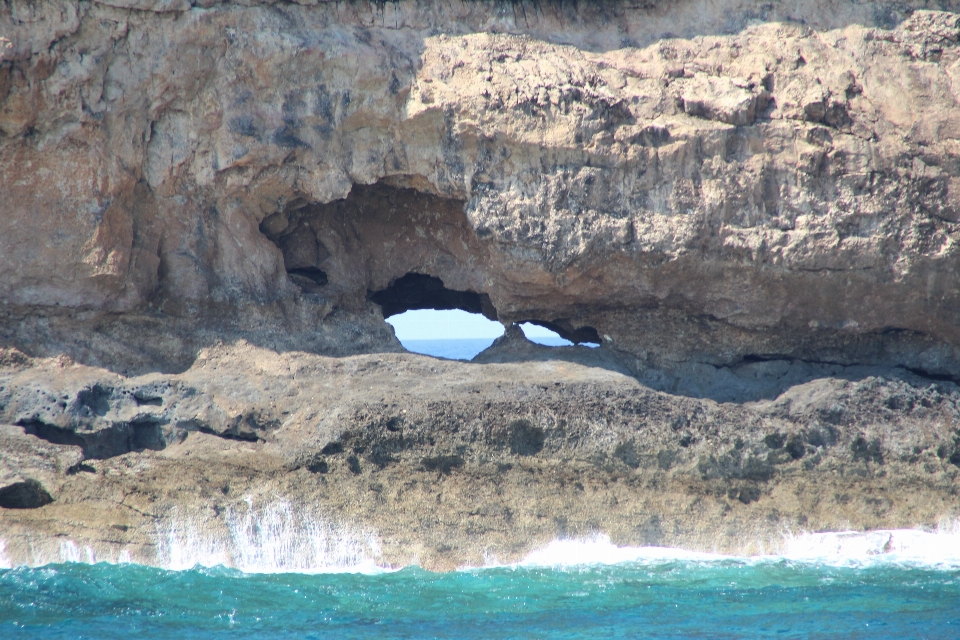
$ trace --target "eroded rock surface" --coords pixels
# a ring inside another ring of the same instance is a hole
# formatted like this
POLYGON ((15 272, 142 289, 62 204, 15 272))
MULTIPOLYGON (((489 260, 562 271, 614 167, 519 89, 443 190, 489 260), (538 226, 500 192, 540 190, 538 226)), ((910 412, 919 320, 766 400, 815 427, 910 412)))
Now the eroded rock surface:
POLYGON ((566 358, 503 364, 449 362, 411 354, 384 354, 333 358, 299 353, 281 354, 243 344, 202 351, 193 368, 181 374, 125 378, 79 364, 42 359, 3 377, 2 420, 4 443, 32 444, 29 456, 3 451, 4 477, 39 479, 54 502, 0 510, 7 555, 14 563, 59 560, 64 538, 100 559, 128 558, 149 563, 168 562, 170 531, 190 524, 184 539, 222 539, 230 514, 273 504, 305 505, 325 518, 355 530, 376 532, 381 544, 377 561, 398 566, 414 562, 438 569, 516 559, 554 538, 609 534, 617 544, 658 545, 740 553, 776 550, 785 531, 935 526, 957 516, 955 497, 960 467, 960 389, 950 382, 932 383, 907 374, 900 377, 826 378, 796 386, 773 400, 747 404, 720 404, 651 390, 623 373, 575 361, 599 356, 584 347, 569 348, 566 358), (138 446, 126 429, 149 416, 161 436, 138 446), (56 427, 45 433, 31 425, 74 424, 79 446, 64 446, 56 427), (88 389, 111 387, 99 412, 82 410, 88 389), (65 399, 42 409, 33 400, 41 396, 65 399), (96 433, 109 451, 83 446, 96 433))
MULTIPOLYGON (((604 529, 626 541, 725 547, 747 527, 767 536, 781 519, 810 527, 930 524, 953 514, 956 381, 960 380, 960 275, 958 249, 960 19, 952 3, 801 1, 786 6, 743 0, 628 3, 478 2, 302 3, 129 0, 8 2, 0 5, 0 409, 10 452, 5 454, 0 496, 34 508, 0 512, 23 537, 34 526, 52 535, 68 521, 82 539, 96 540, 113 503, 137 502, 124 540, 150 555, 146 525, 178 502, 213 509, 227 485, 318 500, 343 517, 354 517, 410 541, 474 530, 468 496, 487 496, 475 512, 497 525, 480 537, 509 556, 532 539, 604 529), (382 317, 421 306, 463 308, 511 323, 532 320, 601 349, 549 351, 511 333, 470 366, 407 357, 382 317), (400 488, 416 475, 440 506, 444 487, 460 487, 439 529, 415 518, 429 494, 400 488), (424 429, 397 442, 395 405, 424 429), (399 515, 392 524, 381 515, 392 499, 399 515), (180 486, 181 476, 218 478, 180 486), (215 368, 197 354, 223 354, 215 368), (425 396, 404 389, 429 383, 425 396)), ((449 558, 474 560, 484 546, 465 541, 449 558)), ((425 562, 448 567, 449 561, 425 547, 425 562)))
MULTIPOLYGON (((270 6, 151 4, 151 11, 129 11, 114 3, 13 3, 4 8, 2 163, 4 209, 0 268, 7 340, 37 354, 64 349, 92 364, 187 367, 194 345, 172 344, 174 353, 130 355, 143 331, 195 335, 199 327, 254 334, 266 324, 284 333, 309 333, 335 309, 366 316, 365 296, 412 272, 437 277, 451 290, 485 293, 504 322, 535 319, 574 329, 591 326, 632 358, 634 370, 736 365, 753 358, 906 366, 941 377, 957 372, 956 99, 954 84, 960 30, 955 13, 801 2, 795 15, 738 3, 592 7, 578 12, 550 3, 505 17, 498 4, 470 3, 444 19, 444 4, 270 6), (87 355, 63 336, 80 327, 94 334, 87 355), (137 314, 156 309, 153 323, 137 314), (679 25, 696 37, 674 36, 679 25)), ((358 336, 337 335, 341 350, 376 348, 358 336)))

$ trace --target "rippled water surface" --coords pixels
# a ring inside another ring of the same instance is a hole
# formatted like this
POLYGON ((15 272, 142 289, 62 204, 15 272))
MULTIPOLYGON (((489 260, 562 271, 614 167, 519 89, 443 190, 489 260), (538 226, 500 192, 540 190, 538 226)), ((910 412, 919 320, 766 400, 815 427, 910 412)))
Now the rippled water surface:
POLYGON ((432 573, 416 568, 370 575, 354 573, 300 574, 296 573, 252 574, 221 568, 172 571, 136 565, 70 564, 0 570, 0 638, 14 638, 608 638, 960 638, 960 570, 886 565, 843 567, 772 559, 761 562, 670 560, 564 567, 524 566, 432 573))

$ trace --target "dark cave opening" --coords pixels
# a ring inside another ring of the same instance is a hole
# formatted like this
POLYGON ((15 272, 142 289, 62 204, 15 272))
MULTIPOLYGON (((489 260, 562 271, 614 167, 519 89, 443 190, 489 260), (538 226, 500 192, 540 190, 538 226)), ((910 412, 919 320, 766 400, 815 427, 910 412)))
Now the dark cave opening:
MULTIPOLYGON (((328 284, 328 276, 324 271, 314 266, 290 269, 287 270, 290 276, 295 276, 306 279, 317 286, 322 286, 328 284)), ((300 284, 297 278, 292 278, 296 282, 300 284)))
POLYGON ((498 320, 497 312, 487 294, 470 291, 460 291, 448 289, 440 278, 420 273, 408 273, 392 282, 386 289, 368 293, 368 299, 381 306, 384 319, 410 310, 424 309, 445 310, 459 309, 471 313, 478 313, 491 320, 498 320))
POLYGON ((0 508, 9 509, 35 509, 52 503, 53 499, 41 483, 33 479, 26 479, 25 481, 14 483, 0 489, 0 508))
POLYGON ((294 214, 282 211, 266 218, 260 225, 260 231, 281 250, 285 268, 291 281, 307 293, 316 292, 330 281, 327 272, 320 268, 319 264, 329 257, 329 252, 316 236, 315 231, 306 223, 290 223, 288 216, 294 214))
MULTIPOLYGON (((463 201, 440 197, 409 187, 382 182, 371 185, 354 185, 347 197, 326 204, 311 203, 298 196, 261 221, 259 230, 280 249, 288 278, 305 293, 318 293, 331 302, 355 308, 363 298, 380 306, 385 320, 411 312, 422 329, 410 335, 432 334, 431 339, 477 339, 490 333, 475 322, 455 313, 477 314, 499 323, 501 318, 489 295, 484 292, 491 281, 501 281, 490 269, 488 248, 477 236, 466 216, 463 201), (420 313, 432 311, 451 315, 429 319, 420 313)), ((536 325, 533 341, 547 346, 600 345, 601 337, 592 326, 578 326, 570 319, 531 310, 524 321, 536 325)), ((415 321, 413 316, 401 321, 402 325, 415 321)), ((407 340, 427 340, 408 336, 407 340)))

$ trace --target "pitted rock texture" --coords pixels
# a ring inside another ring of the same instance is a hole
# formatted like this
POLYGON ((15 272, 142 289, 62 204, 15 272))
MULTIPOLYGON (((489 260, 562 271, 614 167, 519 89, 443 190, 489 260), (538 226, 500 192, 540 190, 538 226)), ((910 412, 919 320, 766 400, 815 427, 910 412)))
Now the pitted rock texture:
POLYGON ((125 377, 60 359, 32 360, 16 369, 0 369, 0 423, 22 422, 0 428, 0 499, 8 486, 37 482, 51 501, 23 506, 0 503, 0 530, 10 562, 57 561, 64 540, 91 549, 91 557, 157 563, 166 532, 188 518, 200 537, 223 535, 225 515, 249 505, 302 504, 331 521, 376 534, 383 550, 378 562, 399 567, 414 562, 434 570, 516 559, 552 539, 607 533, 620 545, 657 545, 743 554, 776 551, 786 532, 936 526, 959 518, 956 499, 960 460, 960 390, 951 382, 932 383, 908 374, 899 377, 825 378, 793 387, 774 399, 744 405, 681 397, 651 390, 624 373, 572 360, 599 356, 585 347, 569 347, 568 358, 500 364, 450 362, 412 354, 380 354, 333 358, 301 353, 280 354, 240 343, 204 350, 192 368, 180 374, 125 377), (119 428, 140 416, 163 426, 157 445, 100 455, 77 445, 58 444, 56 434, 27 434, 36 419, 52 425, 74 424, 77 437, 108 433, 126 443, 119 428), (94 411, 85 411, 90 389, 108 389, 94 411), (251 415, 260 426, 243 432, 251 415))
MULTIPOLYGON (((136 350, 137 330, 147 309, 160 333, 195 333, 198 326, 255 333, 265 315, 277 332, 310 334, 333 309, 368 317, 364 296, 411 272, 438 277, 451 289, 486 294, 504 322, 533 319, 607 335, 635 372, 738 365, 756 359, 906 367, 939 377, 958 372, 957 199, 957 15, 948 11, 913 11, 907 4, 807 2, 782 10, 749 3, 599 3, 575 11, 563 4, 466 3, 448 16, 446 3, 267 5, 168 3, 6 3, 0 17, 6 45, 0 68, 0 197, 0 298, 6 308, 4 339, 33 353, 55 355, 72 328, 91 332, 85 361, 110 366, 112 352, 136 350), (347 227, 360 219, 365 185, 394 190, 399 212, 410 190, 445 203, 421 214, 460 230, 447 234, 426 220, 394 220, 429 240, 411 254, 391 250, 393 239, 365 230, 329 240, 278 225, 310 210, 339 207, 347 227), (31 322, 40 314, 52 316, 43 339, 31 322), (363 255, 378 257, 368 270, 355 266, 363 255)), ((338 338, 358 351, 398 346, 363 329, 338 338)), ((177 357, 187 366, 194 349, 185 345, 177 357)))
POLYGON ((156 527, 176 508, 194 509, 209 521, 247 495, 296 499, 382 532, 386 560, 449 567, 494 553, 507 560, 555 536, 608 532, 619 541, 741 551, 742 540, 776 540, 784 528, 929 526, 956 516, 960 310, 958 246, 960 16, 954 3, 805 0, 786 4, 743 0, 660 2, 227 2, 179 0, 0 2, 0 423, 0 522, 13 558, 66 536, 154 560, 156 527), (383 315, 430 305, 469 308, 508 324, 507 335, 470 365, 405 355, 383 315), (600 347, 551 350, 527 343, 512 323, 534 321, 600 347))

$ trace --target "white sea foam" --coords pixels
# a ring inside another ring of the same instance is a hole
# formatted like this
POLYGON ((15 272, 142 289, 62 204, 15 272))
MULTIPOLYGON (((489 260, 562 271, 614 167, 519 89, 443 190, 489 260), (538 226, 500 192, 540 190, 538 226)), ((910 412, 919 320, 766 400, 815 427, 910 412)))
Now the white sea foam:
POLYGON ((0 568, 10 568, 18 566, 29 566, 36 567, 59 563, 71 563, 94 564, 100 563, 113 564, 131 561, 130 551, 123 549, 118 552, 113 548, 103 548, 98 552, 94 547, 86 545, 82 546, 72 539, 60 538, 45 538, 41 537, 34 540, 28 545, 30 555, 26 556, 20 554, 7 552, 5 542, 0 538, 0 568))
POLYGON ((306 507, 294 508, 288 501, 276 500, 258 506, 248 497, 244 504, 228 510, 219 529, 211 525, 209 518, 203 518, 200 514, 176 513, 163 524, 158 532, 158 560, 162 567, 179 570, 200 566, 226 566, 250 573, 291 572, 316 573, 343 572, 375 573, 385 571, 376 564, 381 554, 379 542, 373 534, 334 523, 306 507))
MULTIPOLYGON (((204 567, 223 566, 251 573, 295 572, 308 573, 381 573, 391 570, 383 567, 379 541, 374 534, 330 520, 307 506, 294 507, 288 501, 278 500, 257 504, 250 498, 218 517, 199 512, 179 512, 164 520, 157 530, 157 565, 176 570, 204 567)), ((607 535, 600 534, 584 539, 557 539, 531 553, 512 567, 567 567, 637 563, 654 565, 678 562, 701 564, 732 562, 748 564, 784 561, 854 567, 883 564, 938 568, 960 568, 960 522, 952 522, 933 530, 913 529, 803 533, 786 533, 775 555, 735 556, 664 547, 623 547, 615 545, 607 535)), ((130 550, 96 549, 62 538, 53 545, 31 545, 33 567, 54 562, 98 563, 128 563, 132 561, 130 550)), ((0 538, 0 569, 15 566, 7 551, 5 541, 0 538)), ((485 554, 484 567, 502 566, 494 555, 485 554)))
POLYGON ((533 552, 514 566, 563 568, 567 567, 627 563, 660 564, 672 562, 714 563, 734 561, 748 564, 785 561, 840 566, 859 566, 885 564, 938 568, 960 568, 960 525, 952 524, 933 531, 921 530, 888 530, 787 534, 784 538, 780 553, 773 555, 740 556, 698 552, 666 547, 620 547, 613 544, 608 536, 600 534, 588 539, 572 539, 554 540, 544 547, 533 552))
POLYGON ((69 562, 74 563, 96 564, 98 562, 97 555, 93 548, 89 546, 80 547, 76 542, 68 539, 60 543, 59 561, 63 563, 69 562))
POLYGON ((554 540, 544 547, 531 553, 516 565, 530 567, 555 567, 560 568, 587 565, 607 565, 625 563, 659 563, 675 561, 690 561, 707 562, 730 558, 717 554, 697 552, 674 548, 660 547, 620 547, 613 544, 606 534, 598 534, 588 539, 568 539, 554 540))
POLYGON ((933 531, 917 530, 878 530, 866 532, 832 532, 789 535, 785 538, 782 556, 790 560, 842 565, 856 565, 886 563, 936 567, 960 567, 960 529, 954 524, 933 531))
POLYGON ((13 564, 6 555, 5 550, 6 546, 6 542, 2 539, 0 539, 0 569, 5 569, 12 568, 13 564))
POLYGON ((69 562, 78 563, 82 562, 79 546, 72 540, 65 540, 60 542, 59 558, 60 562, 69 562))

